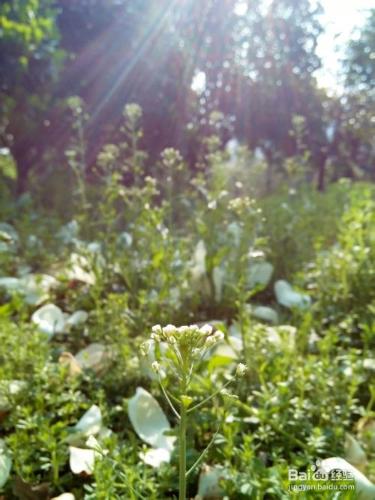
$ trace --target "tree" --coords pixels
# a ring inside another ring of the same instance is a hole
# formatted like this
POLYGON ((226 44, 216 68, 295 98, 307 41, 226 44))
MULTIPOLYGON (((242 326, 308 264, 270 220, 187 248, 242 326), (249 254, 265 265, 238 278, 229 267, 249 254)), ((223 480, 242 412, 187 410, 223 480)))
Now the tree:
POLYGON ((184 7, 175 8, 176 3, 169 0, 85 0, 78 2, 71 0, 30 0, 2 3, 1 22, 7 28, 0 44, 2 73, 7 78, 2 84, 2 93, 8 106, 2 110, 3 130, 1 141, 10 148, 18 167, 18 191, 22 192, 26 186, 27 175, 31 168, 43 168, 45 152, 53 152, 59 163, 64 161, 63 151, 69 142, 71 132, 64 100, 71 95, 77 95, 83 99, 90 118, 85 127, 88 170, 94 162, 103 144, 117 140, 124 105, 132 101, 140 104, 144 112, 144 146, 150 151, 152 161, 167 145, 187 149, 185 130, 190 102, 197 99, 190 87, 194 66, 187 60, 178 26, 187 12, 184 7), (29 17, 36 22, 28 23, 29 17))
POLYGON ((243 65, 246 71, 247 79, 238 111, 239 121, 239 132, 246 137, 251 147, 262 146, 271 166, 274 161, 275 154, 280 153, 284 156, 295 155, 297 148, 295 139, 291 134, 293 117, 297 115, 305 118, 308 141, 306 145, 311 151, 315 162, 320 162, 321 147, 324 142, 322 115, 322 103, 313 74, 320 66, 320 61, 315 52, 318 38, 322 30, 319 20, 320 8, 307 0, 273 0, 268 8, 260 4, 247 12, 251 35, 246 44, 247 49, 243 57, 243 65))
POLYGON ((57 12, 53 5, 52 0, 31 0, 25 1, 15 0, 11 2, 2 2, 0 6, 0 97, 2 104, 0 119, 2 126, 0 140, 3 145, 10 148, 18 167, 18 184, 20 192, 24 189, 28 170, 38 157, 40 148, 37 136, 43 136, 41 129, 48 127, 49 123, 40 119, 45 109, 47 109, 50 101, 50 86, 57 76, 58 70, 63 58, 63 53, 58 47, 59 38, 55 22, 57 12))
POLYGON ((369 14, 363 26, 359 31, 359 37, 351 41, 349 44, 345 61, 346 83, 348 88, 355 89, 373 91, 375 87, 375 9, 372 9, 369 14))
POLYGON ((202 21, 190 25, 200 27, 198 32, 193 34, 197 47, 196 68, 205 73, 206 87, 200 98, 201 122, 208 124, 208 115, 215 108, 229 117, 229 124, 234 124, 232 132, 252 149, 261 146, 268 159, 270 182, 272 177, 272 169, 278 158, 297 154, 296 138, 291 134, 293 117, 297 115, 305 118, 307 146, 312 152, 312 162, 316 164, 320 179, 319 184, 323 185, 323 170, 326 156, 325 147, 326 143, 323 106, 324 97, 316 84, 314 73, 321 65, 315 50, 322 29, 319 19, 321 9, 319 5, 308 0, 274 0, 270 2, 235 2, 227 0, 208 1, 204 13, 200 12, 202 21))
POLYGON ((342 176, 375 178, 375 144, 374 140, 375 132, 375 124, 373 119, 375 112, 375 8, 369 14, 362 27, 358 29, 358 36, 348 44, 347 55, 344 64, 345 82, 346 86, 343 96, 331 107, 332 129, 332 142, 329 149, 332 163, 336 166, 334 174, 336 178, 342 176))
POLYGON ((308 144, 316 163, 325 163, 322 148, 325 139, 321 96, 316 87, 314 72, 321 64, 315 53, 317 39, 321 31, 318 8, 308 0, 274 0, 270 3, 265 1, 207 0, 203 7, 200 1, 152 0, 57 0, 3 2, 2 12, 5 18, 27 25, 28 15, 23 6, 28 4, 41 26, 35 43, 29 34, 20 45, 17 29, 13 29, 6 46, 0 46, 2 57, 9 58, 6 52, 18 54, 8 63, 13 69, 6 70, 14 83, 9 83, 2 89, 7 101, 5 140, 10 146, 19 168, 20 189, 24 188, 27 171, 35 165, 42 164, 46 150, 54 150, 63 162, 62 152, 69 141, 70 130, 63 104, 65 98, 73 94, 80 96, 85 103, 90 118, 85 128, 85 134, 88 145, 88 169, 104 144, 117 141, 124 104, 136 101, 143 109, 144 135, 143 144, 150 153, 151 164, 166 146, 176 147, 188 156, 191 166, 195 162, 198 138, 210 134, 209 114, 216 109, 229 118, 222 128, 222 139, 227 140, 233 132, 252 148, 261 146, 267 155, 271 166, 275 164, 277 155, 286 156, 295 154, 297 147, 296 140, 291 134, 293 115, 303 116, 306 124, 308 144), (205 85, 200 94, 191 89, 193 77, 199 71, 204 75, 205 85), (23 70, 20 64, 25 53, 29 62, 23 70))
POLYGON ((59 86, 59 91, 63 96, 70 92, 83 98, 90 118, 87 126, 88 150, 88 164, 94 162, 99 151, 106 142, 117 140, 124 105, 131 102, 139 104, 143 110, 144 139, 143 144, 151 154, 152 160, 167 146, 181 146, 186 113, 185 108, 192 94, 190 87, 191 82, 176 26, 180 13, 179 9, 174 9, 175 2, 168 0, 139 0, 125 1, 87 0, 83 2, 65 2, 58 19, 64 49, 71 52, 72 56, 64 71, 59 86), (77 35, 70 37, 73 30, 77 35))

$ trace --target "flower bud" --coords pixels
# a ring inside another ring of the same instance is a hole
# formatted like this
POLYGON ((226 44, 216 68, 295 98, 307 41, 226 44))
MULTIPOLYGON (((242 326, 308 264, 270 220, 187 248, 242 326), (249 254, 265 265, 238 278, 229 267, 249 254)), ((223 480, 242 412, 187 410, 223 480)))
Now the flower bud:
POLYGON ((142 356, 147 356, 150 351, 152 345, 152 341, 149 340, 144 342, 140 345, 140 352, 142 356))
POLYGON ((152 333, 157 335, 161 335, 162 333, 162 328, 160 324, 159 324, 152 326, 152 333))
POLYGON ((212 334, 213 329, 211 325, 207 324, 206 324, 200 328, 200 331, 202 335, 208 336, 212 334))
POLYGON ((245 364, 241 363, 239 363, 237 367, 235 375, 238 377, 240 377, 244 376, 247 371, 247 368, 245 364))
POLYGON ((190 406, 193 400, 190 396, 186 395, 182 395, 181 397, 181 401, 184 407, 187 408, 190 406))
POLYGON ((199 358, 201 354, 201 349, 199 348, 194 348, 192 351, 192 355, 193 359, 199 359, 199 358))
POLYGON ((217 343, 218 342, 223 341, 225 337, 223 332, 219 331, 216 331, 213 336, 215 337, 217 343))
POLYGON ((194 333, 198 331, 199 331, 199 326, 195 324, 194 324, 189 327, 190 331, 194 333))
POLYGON ((178 328, 178 332, 182 335, 184 335, 188 333, 189 331, 189 327, 187 326, 182 326, 178 328))
POLYGON ((161 367, 159 363, 160 362, 154 361, 151 366, 152 366, 153 371, 157 374, 159 374, 161 370, 161 367))
POLYGON ((222 396, 227 397, 231 399, 239 399, 237 395, 230 392, 226 389, 222 389, 220 392, 222 396))
POLYGON ((207 337, 207 338, 204 345, 206 348, 210 348, 214 346, 217 342, 217 340, 215 336, 213 336, 215 335, 207 337))
POLYGON ((173 325, 169 324, 167 326, 162 329, 163 333, 166 337, 167 338, 172 335, 173 335, 177 332, 177 328, 173 325))

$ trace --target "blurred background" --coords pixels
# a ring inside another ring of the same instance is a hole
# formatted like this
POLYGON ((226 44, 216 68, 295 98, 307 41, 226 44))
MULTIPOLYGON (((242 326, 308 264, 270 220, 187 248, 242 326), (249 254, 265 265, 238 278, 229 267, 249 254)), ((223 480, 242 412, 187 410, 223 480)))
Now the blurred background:
MULTIPOLYGON (((264 163, 262 184, 257 191, 270 193, 284 181, 299 180, 310 183, 322 191, 328 182, 344 177, 374 180, 374 155, 375 11, 370 0, 347 1, 342 6, 331 0, 204 0, 16 0, 0 2, 0 142, 2 183, 17 194, 47 186, 50 194, 68 174, 69 149, 77 137, 77 111, 82 121, 79 132, 84 154, 84 178, 95 183, 95 167, 103 145, 119 141, 124 105, 137 102, 143 112, 141 146, 147 153, 144 172, 155 176, 155 161, 166 146, 179 149, 191 170, 197 169, 205 139, 215 135, 232 160, 247 150, 246 175, 252 176, 254 164, 264 163)), ((55 197, 46 195, 40 198, 49 206, 55 197)), ((132 183, 132 171, 123 177, 125 183, 132 183)))

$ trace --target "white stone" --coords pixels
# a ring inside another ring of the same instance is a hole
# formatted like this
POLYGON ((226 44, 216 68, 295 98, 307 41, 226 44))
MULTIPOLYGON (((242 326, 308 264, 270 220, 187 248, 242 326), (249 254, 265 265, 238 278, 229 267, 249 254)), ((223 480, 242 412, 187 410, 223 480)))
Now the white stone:
POLYGON ((65 318, 63 313, 59 307, 55 305, 50 303, 43 306, 34 312, 31 318, 32 322, 37 325, 38 329, 42 332, 46 334, 50 338, 56 333, 62 333, 65 328, 65 318))
POLYGON ((279 280, 275 283, 274 288, 276 298, 279 304, 285 307, 292 309, 292 308, 305 309, 309 307, 311 303, 311 299, 308 295, 304 294, 294 291, 290 284, 284 280, 279 280))

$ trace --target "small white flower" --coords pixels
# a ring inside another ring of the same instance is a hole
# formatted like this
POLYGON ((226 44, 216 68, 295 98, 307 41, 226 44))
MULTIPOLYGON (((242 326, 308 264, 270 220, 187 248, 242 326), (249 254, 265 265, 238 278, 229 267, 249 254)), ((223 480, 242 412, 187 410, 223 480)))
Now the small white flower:
POLYGON ((213 329, 211 325, 207 324, 206 324, 200 328, 200 333, 201 331, 202 335, 208 336, 212 334, 213 329))
POLYGON ((162 328, 160 324, 159 324, 152 326, 152 333, 157 335, 161 335, 162 333, 162 328))
POLYGON ((149 353, 153 345, 153 341, 155 340, 152 336, 153 340, 148 340, 142 343, 140 347, 140 352, 142 356, 147 356, 149 353))
POLYGON ((216 331, 214 335, 213 335, 216 340, 216 342, 218 342, 223 341, 225 337, 223 332, 219 331, 216 331))
POLYGON ((222 389, 221 391, 221 395, 225 397, 227 397, 231 399, 238 399, 238 396, 230 392, 226 389, 222 389))
POLYGON ((178 332, 182 335, 184 335, 188 333, 189 331, 189 327, 187 326, 182 326, 178 328, 178 332))
POLYGON ((174 325, 168 324, 167 326, 163 328, 163 333, 167 338, 176 334, 177 330, 177 329, 174 325))
POLYGON ((245 364, 241 363, 239 363, 236 370, 236 373, 235 373, 237 377, 241 377, 244 376, 247 371, 247 368, 245 364))
POLYGON ((160 362, 154 361, 152 364, 152 368, 156 374, 159 374, 161 369, 161 367, 159 363, 160 362))
POLYGON ((224 388, 225 389, 223 389, 220 391, 221 395, 225 396, 229 396, 231 395, 229 391, 228 390, 224 388))
POLYGON ((206 340, 204 345, 206 348, 210 348, 214 346, 217 342, 217 338, 214 336, 208 336, 206 340))

